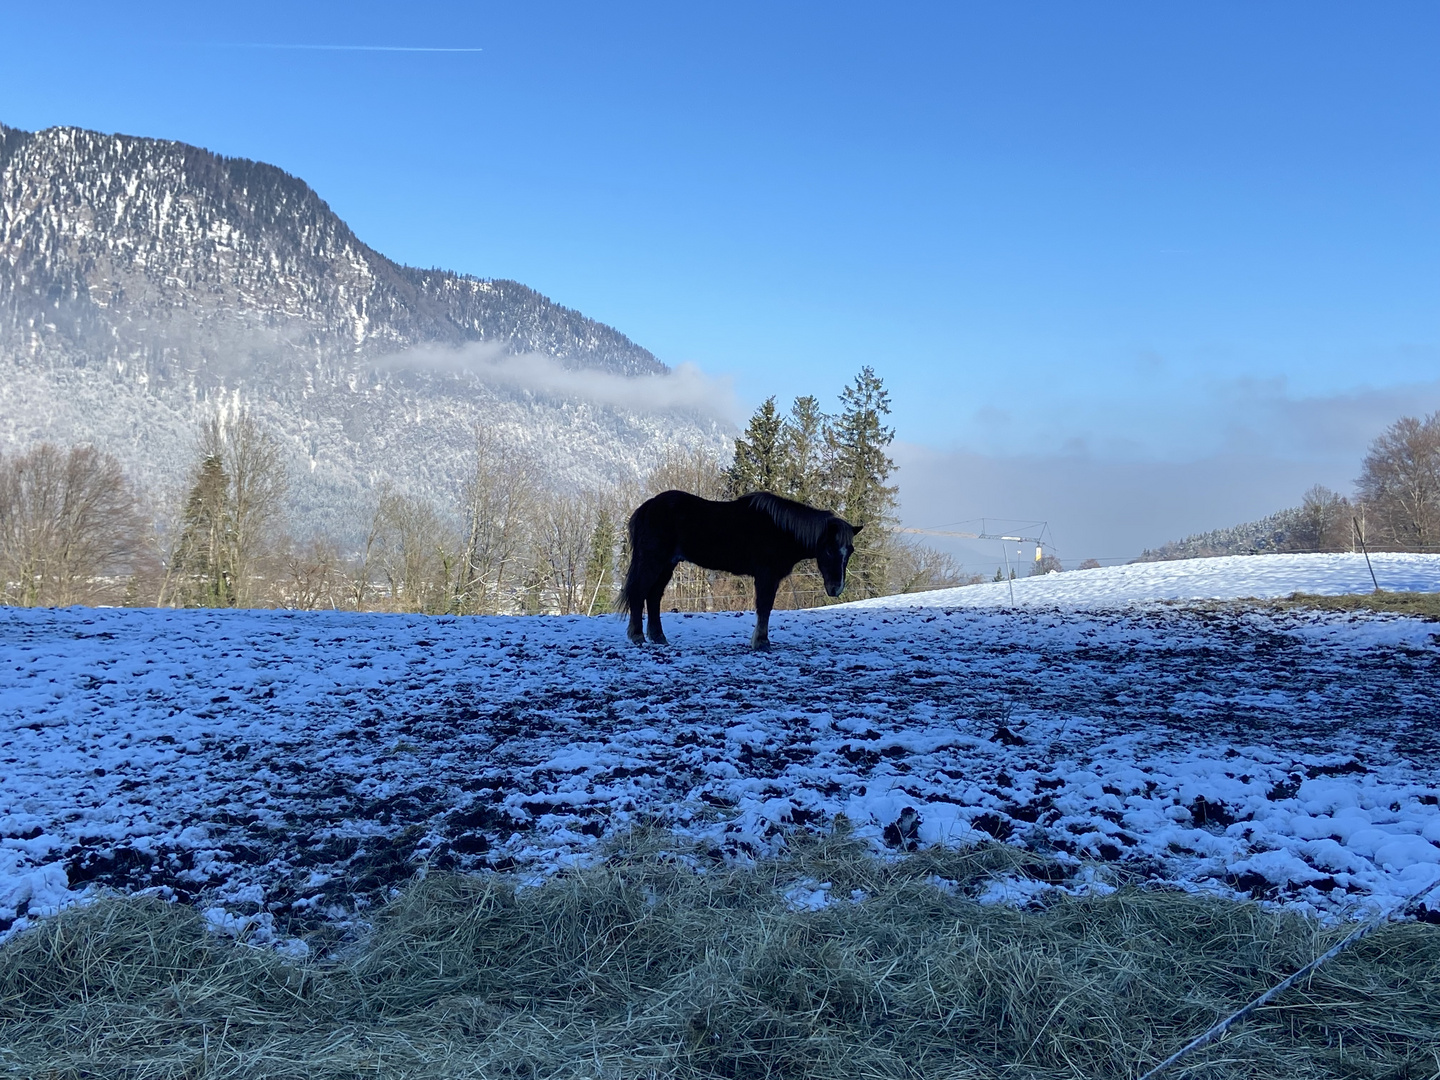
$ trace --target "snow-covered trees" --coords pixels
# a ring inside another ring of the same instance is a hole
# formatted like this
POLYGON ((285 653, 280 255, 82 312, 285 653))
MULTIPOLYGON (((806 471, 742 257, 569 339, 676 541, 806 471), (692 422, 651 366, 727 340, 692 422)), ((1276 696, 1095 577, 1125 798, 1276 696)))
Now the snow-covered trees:
POLYGON ((1352 508, 1348 499, 1321 485, 1316 485, 1305 493, 1287 533, 1285 548, 1292 551, 1336 551, 1348 549, 1352 542, 1352 508))

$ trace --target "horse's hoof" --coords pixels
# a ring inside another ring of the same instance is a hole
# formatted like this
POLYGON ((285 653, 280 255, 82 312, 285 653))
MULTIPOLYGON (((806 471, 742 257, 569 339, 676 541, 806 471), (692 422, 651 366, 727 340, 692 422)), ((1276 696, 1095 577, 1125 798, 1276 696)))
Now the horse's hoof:
POLYGON ((650 641, 656 645, 668 645, 669 643, 665 636, 663 634, 658 636, 651 636, 650 641))
POLYGON ((627 633, 628 640, 635 645, 643 647, 645 640, 643 633, 636 631, 638 632, 633 632, 627 633))
POLYGON ((752 640, 751 645, 752 651, 759 652, 768 652, 772 651, 771 644, 768 639, 756 640, 752 640))

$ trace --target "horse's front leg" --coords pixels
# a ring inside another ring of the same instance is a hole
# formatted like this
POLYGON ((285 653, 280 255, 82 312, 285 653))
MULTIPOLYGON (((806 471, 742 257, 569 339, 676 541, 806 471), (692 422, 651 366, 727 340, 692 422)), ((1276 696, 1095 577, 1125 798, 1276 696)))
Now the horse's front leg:
POLYGON ((751 646, 754 651, 770 651, 771 647, 768 635, 768 625, 779 583, 778 577, 762 574, 755 577, 756 603, 756 625, 752 635, 751 646))
POLYGON ((668 644, 661 625, 661 603, 663 588, 652 592, 647 598, 648 620, 648 636, 651 643, 663 645, 668 644))

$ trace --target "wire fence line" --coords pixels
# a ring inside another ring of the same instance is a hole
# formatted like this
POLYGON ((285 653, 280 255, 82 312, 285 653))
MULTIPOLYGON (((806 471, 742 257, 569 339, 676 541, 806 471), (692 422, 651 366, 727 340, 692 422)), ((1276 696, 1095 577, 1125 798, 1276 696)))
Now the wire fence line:
POLYGON ((1297 984, 1324 964, 1383 925, 1404 914, 1417 905, 1428 895, 1440 888, 1440 880, 1432 880, 1407 896, 1385 911, 1373 917, 1346 937, 1270 989, 1218 1022, 1142 1075, 1136 1080, 1154 1080, 1188 1056, 1222 1037, 1230 1028, 1297 984))
MULTIPOLYGON (((680 563, 662 599, 662 608, 671 612, 690 613, 750 611, 754 609, 754 585, 752 579, 709 570, 687 563, 680 563)), ((776 596, 775 607, 782 610, 795 610, 817 607, 836 602, 826 594, 822 577, 814 568, 799 567, 782 583, 776 596)))

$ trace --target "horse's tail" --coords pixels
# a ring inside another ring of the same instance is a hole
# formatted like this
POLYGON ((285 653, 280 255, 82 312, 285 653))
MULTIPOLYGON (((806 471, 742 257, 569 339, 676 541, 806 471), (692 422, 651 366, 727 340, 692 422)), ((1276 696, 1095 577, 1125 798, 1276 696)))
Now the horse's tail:
POLYGON ((627 543, 629 560, 625 579, 620 596, 617 601, 616 610, 625 615, 644 614, 645 597, 639 578, 639 571, 637 555, 638 549, 637 541, 642 505, 631 514, 627 524, 627 543))

